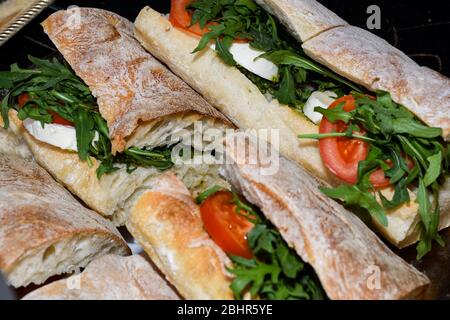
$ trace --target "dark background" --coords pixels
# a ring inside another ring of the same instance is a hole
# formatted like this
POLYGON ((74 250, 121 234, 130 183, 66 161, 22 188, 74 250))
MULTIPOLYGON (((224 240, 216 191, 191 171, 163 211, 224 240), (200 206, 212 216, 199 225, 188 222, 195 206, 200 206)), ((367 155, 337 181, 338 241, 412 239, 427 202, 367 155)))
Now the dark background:
MULTIPOLYGON (((366 28, 366 21, 369 16, 366 12, 368 5, 375 4, 381 8, 382 25, 380 30, 371 30, 399 48, 420 64, 428 66, 450 77, 450 0, 428 0, 419 2, 407 0, 322 0, 319 1, 345 19, 351 24, 366 28)), ((170 5, 170 0, 58 0, 50 8, 46 10, 27 26, 0 48, 0 70, 6 68, 13 62, 26 63, 26 55, 30 54, 40 57, 44 57, 52 52, 52 45, 48 39, 41 30, 39 23, 55 10, 61 9, 73 4, 81 6, 90 6, 104 8, 115 12, 131 20, 135 18, 142 6, 149 5, 161 12, 167 12, 170 5)))
MULTIPOLYGON (((366 21, 369 16, 366 12, 368 5, 377 4, 381 9, 381 17, 382 21, 381 30, 371 30, 403 51, 420 64, 425 65, 450 77, 450 0, 427 0, 418 2, 405 0, 319 0, 326 6, 335 12, 351 24, 366 28, 366 21)), ((88 6, 104 8, 117 13, 131 20, 135 18, 142 7, 149 5, 161 12, 168 12, 170 0, 72 0, 57 0, 52 6, 43 12, 32 22, 0 48, 0 71, 8 68, 10 64, 17 62, 22 65, 27 65, 27 54, 43 58, 54 53, 53 46, 39 25, 48 15, 57 10, 66 8, 70 5, 88 6)), ((450 242, 450 228, 441 233, 447 244, 447 248, 440 248, 435 246, 433 251, 420 262, 415 261, 415 246, 399 251, 393 248, 403 257, 428 275, 433 284, 427 298, 450 299, 450 253, 448 249, 450 242)))

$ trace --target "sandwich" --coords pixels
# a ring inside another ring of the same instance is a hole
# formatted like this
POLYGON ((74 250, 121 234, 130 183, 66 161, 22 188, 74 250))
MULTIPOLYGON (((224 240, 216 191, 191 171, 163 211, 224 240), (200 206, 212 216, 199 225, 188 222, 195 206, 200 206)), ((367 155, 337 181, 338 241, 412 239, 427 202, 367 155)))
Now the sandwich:
POLYGON ((139 255, 134 255, 126 257, 115 255, 108 255, 99 258, 91 262, 81 274, 73 275, 68 278, 55 281, 33 291, 22 298, 24 300, 178 300, 179 297, 175 290, 164 280, 156 269, 143 257, 139 255))
POLYGON ((225 137, 223 152, 227 161, 220 169, 221 175, 230 184, 229 189, 218 186, 205 190, 194 199, 182 181, 169 171, 153 179, 149 187, 133 200, 126 227, 182 296, 187 299, 325 299, 410 299, 423 297, 429 283, 428 278, 396 255, 356 216, 318 190, 319 182, 301 167, 281 156, 268 144, 259 142, 253 135, 239 132, 225 137), (279 159, 279 168, 276 174, 266 174, 270 159, 279 159), (261 147, 268 148, 262 150, 262 154, 271 155, 261 158, 261 147))
POLYGON ((180 164, 172 162, 172 154, 179 150, 191 152, 191 158, 202 152, 202 146, 210 145, 213 141, 206 141, 197 147, 193 138, 195 132, 203 132, 213 129, 221 131, 232 126, 227 119, 187 85, 143 49, 133 34, 133 23, 113 13, 99 9, 79 8, 75 13, 70 10, 56 12, 43 22, 44 30, 64 57, 61 61, 55 58, 48 60, 29 57, 33 67, 24 69, 15 64, 10 71, 0 72, 0 87, 8 91, 2 100, 1 108, 4 124, 20 134, 27 143, 36 161, 89 207, 111 220, 117 225, 123 225, 126 219, 126 203, 138 189, 144 188, 148 179, 170 168, 174 169, 195 194, 196 187, 213 183, 216 175, 214 166, 196 165, 187 161, 180 164), (79 23, 73 24, 73 14, 77 15, 79 23), (177 149, 183 142, 187 145, 177 149))
POLYGON ((315 0, 250 0, 240 1, 172 0, 170 15, 165 16, 148 7, 142 9, 135 22, 135 36, 147 50, 164 63, 241 129, 278 129, 280 143, 277 147, 284 156, 298 163, 321 181, 321 190, 327 196, 340 201, 361 216, 394 245, 402 248, 418 241, 416 254, 419 259, 430 251, 434 242, 444 245, 438 231, 450 225, 448 167, 449 161, 448 142, 450 131, 450 80, 437 72, 418 65, 406 55, 370 32, 352 26, 315 0))
POLYGON ((13 156, 0 155, 0 269, 7 278, 10 285, 17 287, 43 283, 52 276, 71 272, 84 267, 95 258, 110 254, 125 255, 129 254, 128 246, 111 222, 103 218, 96 213, 84 207, 66 190, 62 186, 55 182, 49 174, 32 160, 13 156))

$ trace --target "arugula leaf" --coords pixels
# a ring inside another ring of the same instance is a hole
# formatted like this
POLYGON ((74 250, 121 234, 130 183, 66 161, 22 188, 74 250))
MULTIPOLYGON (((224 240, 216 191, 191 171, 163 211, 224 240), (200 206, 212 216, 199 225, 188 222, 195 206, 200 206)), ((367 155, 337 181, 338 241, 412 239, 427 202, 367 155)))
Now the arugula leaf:
POLYGON ((84 110, 80 110, 74 118, 74 123, 76 132, 78 155, 81 160, 85 160, 87 159, 90 148, 94 135, 93 131, 94 127, 94 123, 93 119, 88 112, 84 110))
POLYGON ((349 87, 357 92, 361 92, 360 88, 349 81, 339 76, 316 63, 309 59, 299 55, 295 53, 290 50, 279 50, 264 54, 261 56, 271 61, 276 64, 281 65, 287 65, 294 66, 315 72, 336 81, 349 87))
POLYGON ((221 39, 217 38, 215 42, 216 51, 217 51, 219 55, 225 63, 232 66, 236 65, 236 61, 234 60, 233 56, 230 52, 229 49, 232 43, 233 39, 232 37, 226 36, 221 39))
POLYGON ((344 102, 339 104, 339 105, 332 109, 327 109, 320 107, 315 107, 313 111, 323 114, 324 117, 332 123, 334 123, 338 121, 342 121, 347 124, 352 118, 352 114, 344 110, 345 103, 344 102))
POLYGON ((207 198, 216 193, 224 189, 222 186, 216 185, 212 187, 199 194, 196 198, 196 203, 199 204, 203 203, 207 198))
POLYGON ((321 191, 326 195, 332 198, 340 200, 346 205, 357 205, 367 210, 381 225, 386 226, 388 225, 387 217, 383 208, 377 201, 375 197, 368 192, 368 190, 364 190, 361 186, 355 185, 344 185, 333 189, 327 188, 320 188, 321 191))
POLYGON ((289 104, 295 104, 296 100, 295 88, 294 84, 294 80, 290 71, 289 67, 282 67, 281 70, 281 83, 279 89, 274 92, 274 96, 279 100, 280 103, 291 105, 289 104))
POLYGON ((425 187, 429 186, 436 181, 436 179, 440 176, 441 172, 442 154, 440 150, 439 152, 427 158, 428 164, 429 162, 429 167, 428 167, 424 177, 423 180, 425 187))
POLYGON ((7 129, 9 128, 9 99, 10 95, 8 93, 2 100, 0 108, 3 121, 4 125, 4 128, 7 129))
POLYGON ((423 125, 416 121, 406 118, 400 118, 392 120, 393 133, 404 134, 409 134, 416 137, 427 138, 435 138, 441 136, 442 132, 442 128, 434 128, 423 125))

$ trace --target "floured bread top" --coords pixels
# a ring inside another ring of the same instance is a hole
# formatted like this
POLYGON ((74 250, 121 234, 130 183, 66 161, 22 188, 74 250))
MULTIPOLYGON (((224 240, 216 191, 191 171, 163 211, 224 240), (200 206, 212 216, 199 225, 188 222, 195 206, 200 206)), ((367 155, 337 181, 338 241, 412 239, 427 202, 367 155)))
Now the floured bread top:
POLYGON ((335 27, 348 25, 348 23, 342 19, 333 12, 328 9, 315 0, 257 0, 255 1, 270 13, 276 16, 296 38, 298 41, 303 42, 325 31, 335 27))
POLYGON ((172 114, 189 111, 193 111, 226 121, 225 117, 212 107, 198 94, 143 49, 133 35, 133 24, 127 20, 113 13, 99 9, 87 8, 77 8, 56 12, 42 23, 45 31, 71 66, 77 75, 83 79, 97 99, 100 112, 107 122, 112 142, 113 153, 125 149, 125 138, 131 134, 141 121, 146 121, 172 114))
POLYGON ((384 40, 365 30, 352 26, 336 28, 325 32, 305 42, 302 47, 307 55, 328 67, 337 73, 373 91, 380 90, 389 92, 394 101, 405 106, 419 118, 431 127, 443 128, 443 136, 447 141, 450 137, 450 79, 430 69, 420 66, 402 52, 384 40))
POLYGON ((32 160, 0 155, 0 268, 7 271, 19 259, 41 245, 80 235, 102 236, 109 237, 123 253, 129 252, 125 242, 111 223, 92 211, 85 208, 66 190, 52 179, 50 175, 32 160))
POLYGON ((25 300, 178 300, 179 297, 175 290, 165 281, 156 268, 142 257, 138 255, 123 257, 115 255, 108 255, 97 259, 90 263, 84 271, 79 275, 75 275, 70 278, 53 282, 32 292, 23 298, 25 300), (79 288, 72 288, 68 285, 72 282, 76 283, 77 279, 79 282, 79 288))

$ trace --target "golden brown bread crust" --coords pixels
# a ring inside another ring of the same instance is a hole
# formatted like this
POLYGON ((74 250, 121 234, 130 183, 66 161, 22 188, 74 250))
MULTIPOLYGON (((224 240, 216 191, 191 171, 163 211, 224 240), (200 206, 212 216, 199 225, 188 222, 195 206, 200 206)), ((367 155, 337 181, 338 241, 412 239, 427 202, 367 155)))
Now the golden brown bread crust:
POLYGON ((15 127, 19 133, 27 143, 37 162, 74 194, 80 198, 85 204, 102 215, 113 221, 115 225, 124 225, 126 216, 124 209, 125 201, 142 185, 147 178, 157 174, 159 170, 152 168, 139 168, 130 174, 123 169, 103 176, 98 180, 96 170, 99 164, 96 159, 91 158, 93 166, 89 167, 88 163, 79 159, 78 154, 52 146, 46 143, 37 140, 25 129, 21 120, 19 120, 15 111, 10 111, 11 125, 15 127))
POLYGON ((225 121, 227 120, 186 84, 145 51, 134 38, 133 24, 127 20, 113 13, 99 9, 89 8, 79 8, 75 13, 70 10, 60 11, 53 14, 42 23, 44 30, 74 70, 87 84, 96 98, 102 115, 107 120, 113 147, 113 153, 124 150, 126 137, 130 135, 141 121, 147 121, 169 115, 188 111, 192 111, 225 121), (77 14, 77 23, 73 24, 73 14, 77 14))
POLYGON ((115 255, 107 255, 91 262, 81 274, 72 276, 67 279, 58 280, 33 291, 25 296, 22 300, 179 300, 179 297, 175 290, 169 285, 159 273, 157 269, 142 257, 138 255, 123 257, 115 255))
MULTIPOLYGON (((280 156, 279 161, 279 170, 274 174, 266 174, 263 169, 267 159, 258 158, 264 145, 257 143, 254 137, 241 133, 228 136, 225 142, 225 153, 230 164, 224 167, 223 173, 232 185, 242 192, 246 199, 258 206, 269 220, 275 225, 289 245, 294 248, 301 258, 312 265, 329 297, 333 299, 394 299, 417 298, 423 295, 429 283, 428 278, 392 252, 359 218, 336 202, 320 192, 318 182, 300 167, 280 156)), ((275 150, 268 154, 274 154, 275 150)))
POLYGON ((186 187, 170 171, 152 180, 151 189, 143 192, 136 200, 132 208, 126 225, 131 234, 135 237, 153 261, 185 299, 232 299, 233 295, 229 288, 230 282, 230 276, 226 273, 225 266, 230 262, 221 250, 209 237, 203 227, 198 208, 186 187))
POLYGON ((110 252, 121 254, 127 254, 129 250, 125 242, 112 224, 94 212, 87 209, 80 204, 61 186, 52 179, 49 174, 32 161, 15 157, 9 157, 1 155, 0 160, 0 269, 7 274, 11 274, 23 260, 40 252, 42 248, 51 247, 62 241, 77 237, 100 237, 104 239, 105 249, 110 248, 110 252))
POLYGON ((390 92, 393 100, 405 106, 419 118, 431 127, 443 128, 443 136, 447 141, 450 137, 450 79, 430 69, 420 66, 402 52, 384 40, 365 30, 351 26, 331 29, 305 42, 302 46, 307 55, 341 75, 373 91, 380 90, 390 92))
POLYGON ((348 25, 348 23, 342 19, 333 12, 328 9, 315 0, 256 0, 264 9, 279 19, 295 37, 300 43, 305 41, 325 31, 335 27, 348 25))

